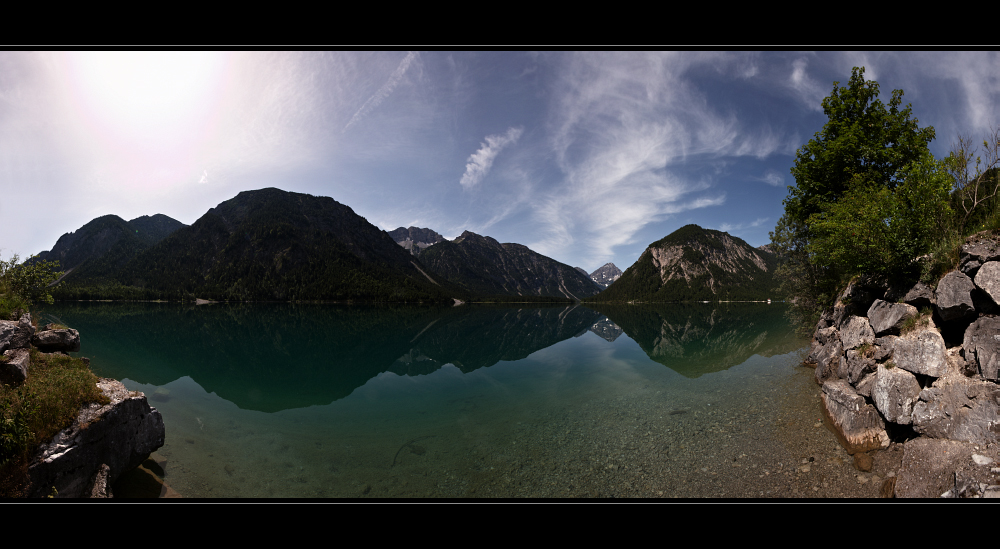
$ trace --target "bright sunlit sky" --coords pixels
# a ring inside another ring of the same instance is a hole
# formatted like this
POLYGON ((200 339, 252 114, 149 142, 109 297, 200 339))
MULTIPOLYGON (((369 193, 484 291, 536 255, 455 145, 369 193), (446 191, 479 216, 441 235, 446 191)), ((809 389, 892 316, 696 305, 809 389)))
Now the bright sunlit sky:
POLYGON ((766 244, 782 210, 796 150, 827 121, 819 105, 837 80, 846 85, 853 66, 866 66, 866 78, 878 80, 885 102, 898 87, 922 126, 934 125, 938 137, 930 146, 937 157, 946 155, 959 131, 979 138, 998 117, 1000 61, 995 53, 843 52, 463 53, 401 51, 382 53, 167 53, 0 53, 0 256, 26 256, 51 249, 58 237, 99 216, 113 213, 127 220, 159 212, 190 225, 209 209, 243 191, 270 187, 334 198, 385 231, 407 225, 430 228, 451 239, 468 230, 506 242, 516 242, 589 273, 609 261, 627 269, 650 243, 689 223, 729 232, 755 246, 766 244))

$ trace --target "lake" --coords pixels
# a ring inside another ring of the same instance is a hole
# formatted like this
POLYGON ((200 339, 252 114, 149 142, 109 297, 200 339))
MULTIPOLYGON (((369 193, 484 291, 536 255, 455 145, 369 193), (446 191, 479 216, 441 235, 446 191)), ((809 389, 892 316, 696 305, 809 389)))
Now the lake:
MULTIPOLYGON (((147 464, 177 496, 199 498, 711 497, 785 497, 851 489, 844 453, 820 423, 813 371, 800 365, 806 340, 796 336, 785 318, 786 305, 758 303, 527 307, 472 305, 445 308, 395 305, 253 304, 81 303, 52 304, 36 315, 40 322, 57 321, 81 331, 81 353, 99 376, 121 379, 128 389, 143 391, 164 417, 166 441, 147 464), (809 476, 810 465, 831 467, 826 477, 809 476)), ((117 494, 136 494, 127 482, 116 487, 117 494)))

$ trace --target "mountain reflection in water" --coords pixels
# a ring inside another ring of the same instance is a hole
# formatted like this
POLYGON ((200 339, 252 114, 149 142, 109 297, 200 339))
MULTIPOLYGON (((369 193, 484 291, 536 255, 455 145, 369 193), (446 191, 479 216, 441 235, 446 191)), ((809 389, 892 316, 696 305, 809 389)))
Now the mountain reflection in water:
POLYGON ((412 376, 429 374, 450 363, 465 374, 504 361, 517 361, 556 343, 590 331, 612 343, 624 332, 653 360, 689 378, 727 369, 755 355, 769 356, 790 352, 801 344, 784 318, 782 307, 734 303, 712 307, 699 304, 564 306, 517 308, 509 306, 470 305, 449 308, 381 305, 248 304, 196 306, 140 303, 83 303, 50 306, 42 316, 81 330, 82 354, 110 367, 101 374, 159 386, 188 375, 199 385, 244 409, 268 412, 326 404, 343 398, 383 372, 412 376), (116 369, 116 365, 127 365, 127 371, 116 369))

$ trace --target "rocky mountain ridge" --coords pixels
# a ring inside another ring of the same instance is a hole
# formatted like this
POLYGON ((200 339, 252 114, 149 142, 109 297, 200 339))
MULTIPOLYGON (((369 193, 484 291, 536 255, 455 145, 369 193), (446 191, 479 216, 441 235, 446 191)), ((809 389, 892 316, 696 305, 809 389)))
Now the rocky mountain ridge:
POLYGON ((779 260, 767 251, 754 248, 742 240, 723 232, 705 229, 694 225, 687 225, 648 246, 636 263, 627 269, 620 277, 595 299, 603 301, 672 301, 765 300, 775 297, 776 284, 773 274, 779 260))
POLYGON ((466 231, 452 241, 444 240, 424 250, 419 256, 420 261, 436 274, 474 294, 485 295, 512 295, 553 297, 578 300, 596 294, 600 287, 577 269, 535 252, 523 245, 514 243, 500 243, 493 238, 466 231))
POLYGON ((420 228, 411 226, 407 228, 401 227, 387 233, 398 244, 402 246, 414 256, 418 256, 422 251, 428 247, 444 240, 443 236, 433 230, 425 228, 420 228))

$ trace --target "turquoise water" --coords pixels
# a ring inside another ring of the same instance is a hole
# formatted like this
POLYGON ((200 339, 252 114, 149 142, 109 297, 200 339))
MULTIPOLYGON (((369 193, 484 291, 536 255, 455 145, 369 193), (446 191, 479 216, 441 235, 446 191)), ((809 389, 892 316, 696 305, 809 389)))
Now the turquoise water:
MULTIPOLYGON (((165 484, 182 497, 394 498, 399 497, 521 497, 706 495, 687 484, 693 473, 709 475, 712 462, 770 451, 779 443, 773 423, 790 383, 801 385, 800 350, 805 343, 793 335, 781 305, 747 304, 645 307, 456 307, 299 305, 277 304, 208 305, 80 303, 49 306, 40 316, 81 330, 81 351, 99 376, 119 378, 129 389, 142 391, 162 414, 166 428, 166 444, 154 454, 165 484)), ((729 482, 717 495, 756 496, 755 489, 729 482)))

